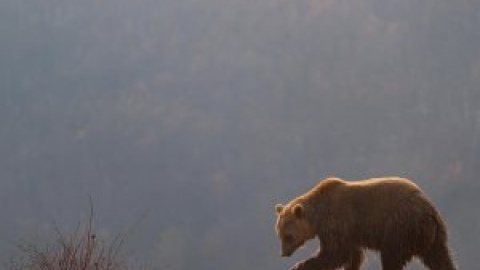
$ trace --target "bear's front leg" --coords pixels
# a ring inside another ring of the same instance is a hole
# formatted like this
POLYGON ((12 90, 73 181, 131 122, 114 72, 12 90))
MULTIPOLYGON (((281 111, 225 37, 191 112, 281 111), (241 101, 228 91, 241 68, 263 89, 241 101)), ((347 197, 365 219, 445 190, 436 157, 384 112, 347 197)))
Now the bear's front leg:
POLYGON ((298 263, 289 270, 314 270, 331 269, 335 269, 340 268, 346 264, 350 258, 348 250, 326 250, 322 249, 317 255, 306 260, 298 263))

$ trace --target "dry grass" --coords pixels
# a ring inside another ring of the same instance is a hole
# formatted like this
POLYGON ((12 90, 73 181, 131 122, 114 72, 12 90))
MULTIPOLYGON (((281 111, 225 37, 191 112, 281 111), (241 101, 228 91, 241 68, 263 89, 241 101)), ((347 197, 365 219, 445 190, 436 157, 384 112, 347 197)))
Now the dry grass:
POLYGON ((121 252, 126 239, 126 234, 119 235, 112 240, 108 242, 101 239, 94 233, 92 225, 93 221, 93 208, 92 206, 89 220, 84 224, 79 224, 73 232, 67 235, 63 234, 56 226, 56 241, 47 245, 31 244, 21 244, 17 245, 18 256, 11 260, 6 267, 9 270, 131 270, 131 268, 121 252))

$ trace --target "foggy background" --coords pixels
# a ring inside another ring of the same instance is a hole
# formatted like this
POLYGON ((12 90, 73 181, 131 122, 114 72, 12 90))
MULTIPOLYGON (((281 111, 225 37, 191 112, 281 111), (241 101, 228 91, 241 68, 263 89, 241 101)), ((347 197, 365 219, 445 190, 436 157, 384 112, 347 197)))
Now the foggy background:
MULTIPOLYGON (((476 269, 480 243, 480 181, 480 0, 222 0, 40 0, 1 0, 0 9, 0 259, 7 260, 16 240, 49 232, 53 222, 67 230, 88 217, 90 195, 94 203, 96 229, 107 235, 132 229, 127 248, 140 262, 162 269, 184 270, 243 269, 279 270, 288 268, 314 251, 318 243, 311 243, 308 249, 289 259, 280 258, 280 246, 274 232, 274 204, 285 202, 311 188, 320 179, 332 175, 352 180, 379 176, 394 175, 412 178, 430 195, 449 225, 450 241, 461 269, 476 269)), ((373 256, 367 269, 378 269, 379 263, 373 256)))

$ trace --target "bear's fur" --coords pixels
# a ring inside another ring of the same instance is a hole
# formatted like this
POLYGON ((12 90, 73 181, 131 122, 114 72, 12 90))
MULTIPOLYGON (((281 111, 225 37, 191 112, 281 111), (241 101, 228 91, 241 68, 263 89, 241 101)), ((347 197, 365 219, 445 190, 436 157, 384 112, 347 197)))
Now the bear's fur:
POLYGON ((305 194, 294 199, 286 205, 276 205, 277 218, 276 231, 282 243, 282 256, 290 256, 308 240, 317 236, 321 243, 321 248, 317 255, 295 265, 292 269, 301 270, 315 270, 343 268, 347 270, 359 270, 364 259, 364 249, 379 251, 383 270, 401 270, 414 257, 418 257, 430 270, 456 270, 447 243, 447 232, 446 225, 433 205, 419 187, 408 179, 392 177, 350 182, 337 178, 327 178, 305 194))

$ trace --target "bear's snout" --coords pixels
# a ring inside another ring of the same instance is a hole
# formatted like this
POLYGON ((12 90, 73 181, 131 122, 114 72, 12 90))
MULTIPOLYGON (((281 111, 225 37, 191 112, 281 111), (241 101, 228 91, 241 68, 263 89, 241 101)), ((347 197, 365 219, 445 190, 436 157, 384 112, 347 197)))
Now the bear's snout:
POLYGON ((282 252, 281 255, 281 257, 290 257, 291 255, 292 254, 288 254, 284 252, 282 252))
POLYGON ((282 249, 281 256, 282 257, 290 257, 293 253, 295 251, 288 251, 284 249, 282 249))

